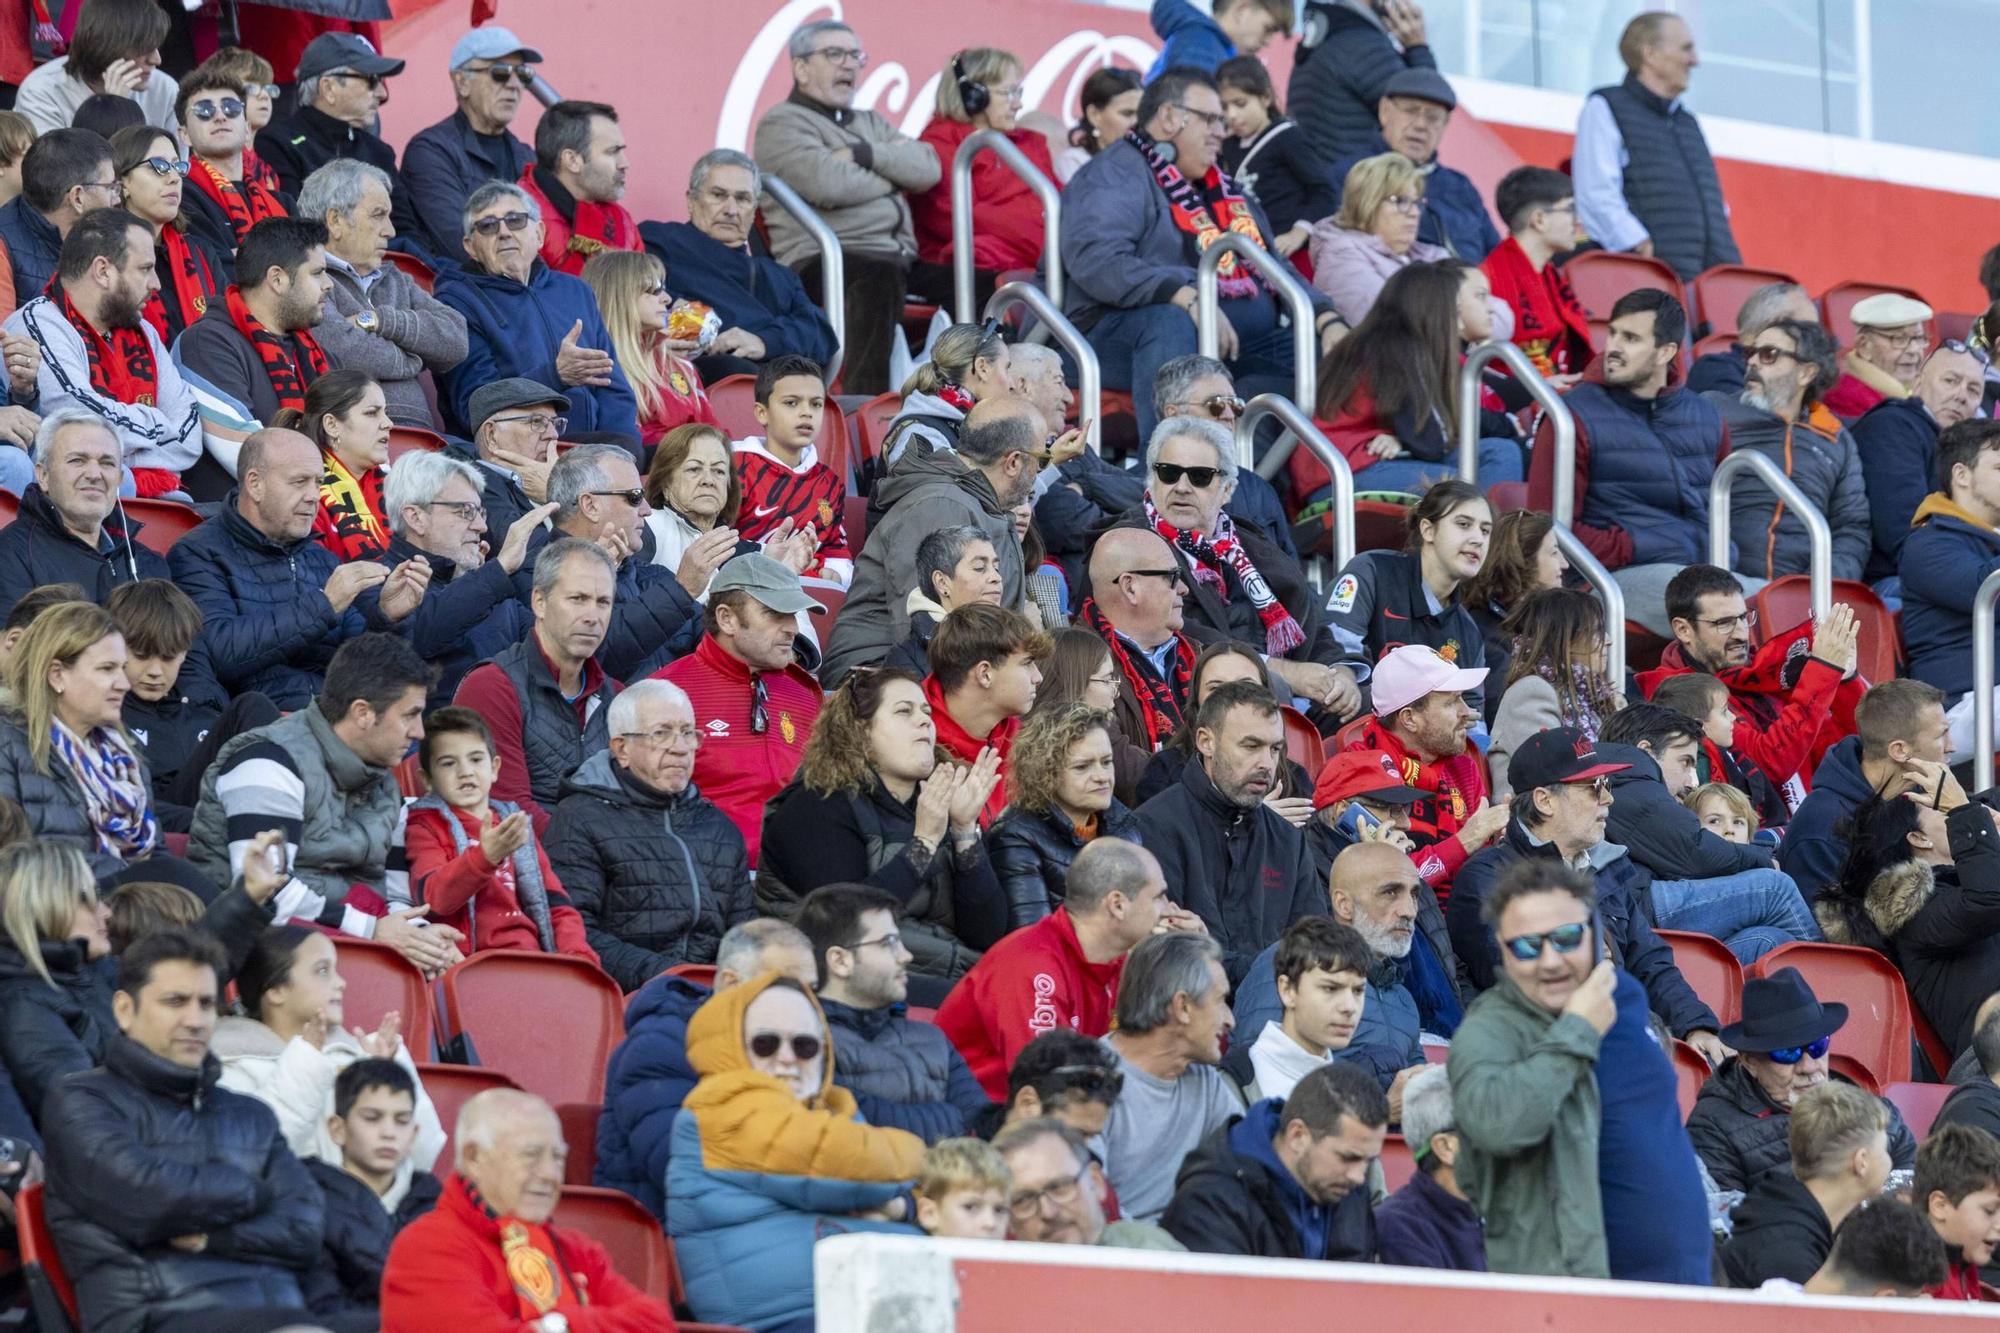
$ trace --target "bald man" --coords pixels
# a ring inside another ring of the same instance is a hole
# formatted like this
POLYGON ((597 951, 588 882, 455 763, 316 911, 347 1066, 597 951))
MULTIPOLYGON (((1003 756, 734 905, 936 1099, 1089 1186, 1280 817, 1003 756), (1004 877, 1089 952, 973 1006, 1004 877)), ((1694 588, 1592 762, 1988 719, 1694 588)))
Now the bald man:
POLYGON ((382 1284, 383 1328, 447 1327, 457 1325, 569 1330, 574 1333, 669 1333, 676 1327, 667 1306, 649 1298, 615 1270, 603 1248, 581 1233, 549 1225, 561 1192, 567 1149, 557 1115, 542 1098, 513 1089, 493 1089, 474 1096, 461 1110, 455 1131, 456 1167, 435 1210, 404 1228, 391 1249, 382 1284))
POLYGON ((1099 635, 1108 644, 1120 679, 1116 715, 1126 740, 1150 752, 1158 749, 1181 723, 1185 711, 1196 703, 1189 697, 1196 645, 1182 630, 1186 586, 1171 548, 1155 532, 1134 528, 1111 528, 1098 539, 1089 561, 1089 585, 1093 593, 1078 608, 1077 624, 1099 635))
POLYGON ((1417 936, 1417 921, 1422 896, 1431 892, 1421 881, 1408 855, 1392 844, 1364 840, 1348 847, 1335 858, 1330 880, 1330 898, 1334 919, 1355 929, 1367 944, 1376 963, 1369 976, 1362 1016, 1350 1049, 1368 1054, 1349 1056, 1372 1066, 1390 1096, 1392 1121, 1400 1121, 1402 1091, 1409 1078, 1424 1067, 1418 1004, 1407 983, 1407 963, 1417 936))

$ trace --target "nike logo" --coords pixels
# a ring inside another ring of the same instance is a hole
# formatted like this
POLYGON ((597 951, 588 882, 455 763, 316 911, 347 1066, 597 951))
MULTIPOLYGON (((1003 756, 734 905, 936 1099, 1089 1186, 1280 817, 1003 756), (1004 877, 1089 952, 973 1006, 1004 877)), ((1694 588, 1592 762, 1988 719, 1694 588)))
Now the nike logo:
POLYGON ((1384 608, 1381 613, 1385 619, 1403 621, 1407 621, 1409 618, 1384 608))
POLYGON ((758 506, 753 511, 753 517, 758 518, 768 517, 779 512, 777 506, 758 506))

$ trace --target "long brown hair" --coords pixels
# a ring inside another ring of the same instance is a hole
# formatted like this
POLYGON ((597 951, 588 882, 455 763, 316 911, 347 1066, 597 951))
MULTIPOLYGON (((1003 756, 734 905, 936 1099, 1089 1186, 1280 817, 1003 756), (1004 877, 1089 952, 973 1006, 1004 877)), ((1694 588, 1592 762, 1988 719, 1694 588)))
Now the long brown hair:
POLYGON ((1461 589, 1462 602, 1469 607, 1496 606, 1509 611, 1540 588, 1536 576, 1539 549, 1553 528, 1552 516, 1537 511, 1517 510, 1498 516, 1491 533, 1487 556, 1477 574, 1461 589))
POLYGON ((1586 714, 1600 719, 1608 714, 1616 686, 1606 679, 1596 652, 1587 660, 1578 658, 1579 643, 1604 643, 1605 621, 1602 605, 1593 593, 1570 589, 1543 589, 1531 593, 1501 624, 1502 633, 1513 637, 1514 649, 1505 686, 1534 675, 1548 681, 1556 691, 1563 716, 1569 723, 1586 714))
POLYGON ((50 772, 51 728, 57 715, 56 694, 48 679, 53 664, 73 665, 86 651, 108 637, 121 634, 116 621, 107 610, 89 602, 64 602, 50 607, 37 616, 15 648, 8 665, 7 684, 26 733, 35 767, 46 776, 50 772))
POLYGON ((1440 264, 1414 263, 1392 274, 1362 322, 1327 355, 1320 368, 1320 393, 1316 411, 1321 420, 1332 421, 1358 391, 1371 395, 1380 420, 1407 409, 1420 423, 1436 414, 1448 442, 1456 440, 1455 386, 1459 354, 1458 310, 1459 272, 1440 264))
POLYGON ((856 669, 824 702, 798 766, 802 785, 821 796, 862 791, 875 775, 868 748, 868 735, 872 720, 883 705, 888 684, 901 680, 921 690, 921 682, 912 674, 899 668, 856 669))
MULTIPOLYGON (((1262 654, 1253 647, 1240 641, 1225 640, 1211 643, 1200 652, 1190 673, 1189 690, 1181 724, 1162 745, 1162 750, 1172 750, 1189 762, 1194 762, 1196 753, 1194 738, 1201 688, 1211 663, 1220 658, 1232 656, 1241 658, 1256 667, 1265 688, 1277 700, 1283 702, 1284 698, 1273 684, 1273 678, 1262 654)), ((1280 794, 1287 797, 1310 795, 1310 787, 1300 791, 1295 780, 1294 767, 1288 760, 1279 767, 1280 794)))
POLYGON ((1043 667, 1043 680, 1037 691, 1037 708, 1084 700, 1090 677, 1112 656, 1104 638, 1089 630, 1071 627, 1059 630, 1052 636, 1053 650, 1049 660, 1043 667))

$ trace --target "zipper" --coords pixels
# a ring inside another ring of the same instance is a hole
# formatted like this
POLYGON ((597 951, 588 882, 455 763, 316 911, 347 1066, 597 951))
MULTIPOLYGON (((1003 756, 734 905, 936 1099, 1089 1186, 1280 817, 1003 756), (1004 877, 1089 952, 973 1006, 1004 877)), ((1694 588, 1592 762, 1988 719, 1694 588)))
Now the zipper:
POLYGON ((688 873, 692 902, 689 922, 681 943, 681 950, 684 959, 694 929, 699 920, 702 907, 701 882, 698 870, 690 849, 673 827, 671 808, 663 809, 663 822, 666 834, 680 851, 688 873))

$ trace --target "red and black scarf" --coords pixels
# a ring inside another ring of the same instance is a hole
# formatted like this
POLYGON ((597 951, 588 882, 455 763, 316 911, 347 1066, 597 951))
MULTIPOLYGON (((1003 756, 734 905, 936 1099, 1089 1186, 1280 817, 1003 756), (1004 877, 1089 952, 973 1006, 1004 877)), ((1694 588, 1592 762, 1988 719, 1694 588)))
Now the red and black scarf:
POLYGON ((246 165, 245 176, 241 182, 231 182, 212 164, 195 157, 190 166, 189 181, 222 208, 228 219, 234 243, 239 245, 248 229, 257 222, 268 218, 288 216, 288 210, 272 189, 253 180, 246 165))
MULTIPOLYGON (((1243 234, 1268 249, 1247 199, 1237 192, 1231 179, 1213 164, 1198 188, 1161 154, 1157 143, 1135 129, 1126 136, 1145 158, 1167 200, 1177 227, 1194 239, 1197 256, 1220 237, 1225 230, 1243 234)), ((1218 266, 1219 290, 1224 300, 1256 297, 1262 287, 1257 275, 1232 254, 1223 254, 1218 266)))
POLYGON ((120 403, 149 406, 157 405, 158 371, 150 340, 141 328, 115 328, 107 335, 99 333, 70 300, 58 277, 51 280, 44 293, 81 337, 87 354, 90 388, 99 395, 120 403))
POLYGON ((165 343, 170 342, 181 331, 200 318, 219 289, 206 258, 176 227, 171 224, 162 229, 160 242, 163 258, 159 266, 160 289, 149 297, 141 312, 165 343))
POLYGON ((1082 624, 1103 639, 1139 706, 1149 751, 1158 750, 1182 723, 1185 702, 1189 697, 1196 652, 1186 635, 1176 633, 1164 675, 1153 669, 1151 661, 1114 628, 1092 598, 1082 602, 1077 615, 1082 624))
POLYGON ((243 151, 242 162, 242 177, 244 181, 253 183, 274 194, 280 190, 280 182, 275 169, 265 162, 251 149, 246 147, 243 151))
POLYGON ((1298 622, 1274 594, 1235 534, 1233 521, 1226 511, 1218 514, 1213 535, 1206 537, 1195 531, 1181 529, 1166 521, 1148 497, 1144 502, 1144 514, 1149 525, 1163 540, 1188 556, 1195 582, 1209 585, 1226 601, 1229 595, 1221 572, 1227 566, 1256 610, 1267 634, 1264 652, 1272 656, 1280 656, 1305 642, 1304 632, 1298 622))
POLYGON ((1542 375, 1581 373, 1590 357, 1590 327, 1585 313, 1560 267, 1549 261, 1538 274, 1520 244, 1510 236, 1492 251, 1482 265, 1491 283, 1493 294, 1513 308, 1516 319, 1512 341, 1523 349, 1542 375))
POLYGON ((252 344, 260 359, 281 407, 304 411, 306 386, 329 370, 331 364, 308 330, 298 330, 285 337, 273 332, 254 318, 241 298, 239 286, 231 284, 224 293, 233 326, 252 344), (311 373, 309 377, 303 373, 299 362, 301 358, 311 373))

